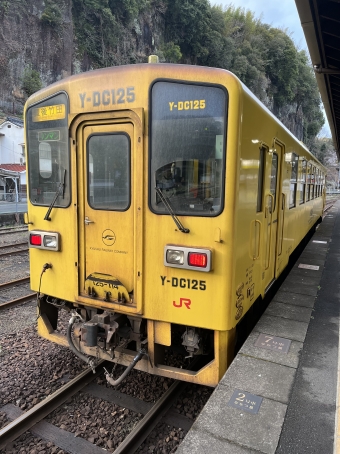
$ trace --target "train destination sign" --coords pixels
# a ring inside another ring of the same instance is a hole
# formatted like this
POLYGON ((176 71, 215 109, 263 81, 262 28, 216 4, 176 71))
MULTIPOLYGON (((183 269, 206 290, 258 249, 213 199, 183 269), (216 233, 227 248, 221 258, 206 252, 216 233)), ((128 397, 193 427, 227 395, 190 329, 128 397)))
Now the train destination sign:
POLYGON ((236 389, 235 390, 229 401, 227 405, 231 407, 236 408, 239 410, 249 412, 247 413, 258 414, 263 398, 259 396, 243 391, 236 389))
POLYGON ((261 333, 257 339, 255 343, 255 346, 262 348, 271 350, 276 351, 282 353, 288 353, 291 344, 291 340, 283 338, 272 336, 267 334, 261 333))
POLYGON ((66 108, 65 104, 59 104, 57 105, 52 105, 35 108, 32 109, 33 122, 51 121, 56 120, 64 119, 66 115, 66 108))

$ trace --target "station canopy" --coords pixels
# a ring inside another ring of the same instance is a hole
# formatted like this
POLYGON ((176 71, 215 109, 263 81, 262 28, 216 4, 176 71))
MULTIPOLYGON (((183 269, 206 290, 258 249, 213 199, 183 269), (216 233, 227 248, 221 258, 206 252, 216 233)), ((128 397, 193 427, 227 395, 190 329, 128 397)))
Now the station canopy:
POLYGON ((334 145, 339 161, 340 159, 340 0, 295 0, 307 43, 311 59, 316 75, 317 81, 330 127, 334 145))

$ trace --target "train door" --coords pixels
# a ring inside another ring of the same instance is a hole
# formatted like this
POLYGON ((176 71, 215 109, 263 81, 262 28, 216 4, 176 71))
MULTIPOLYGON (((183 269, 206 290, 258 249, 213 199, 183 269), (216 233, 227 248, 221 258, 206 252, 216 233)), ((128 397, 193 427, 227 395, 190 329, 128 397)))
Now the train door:
MULTIPOLYGON (((135 208, 142 205, 143 184, 141 179, 139 188, 135 188, 136 172, 142 172, 141 134, 140 127, 132 122, 110 122, 106 119, 107 125, 99 122, 83 122, 77 130, 78 150, 78 185, 79 207, 78 211, 79 233, 79 301, 90 298, 99 302, 105 300, 108 304, 125 303, 136 284, 135 268, 139 263, 135 255, 141 256, 136 238, 142 236, 142 222, 135 214, 135 208), (122 293, 117 293, 122 288, 126 293, 122 301, 122 293)), ((134 304, 129 304, 132 312, 141 309, 134 304)), ((127 303, 133 303, 132 299, 127 303)))
POLYGON ((280 184, 280 173, 282 154, 282 147, 275 143, 275 148, 271 149, 266 149, 265 170, 264 181, 264 211, 263 248, 262 275, 265 291, 269 289, 275 278, 276 272, 277 243, 280 221, 280 217, 282 214, 282 210, 280 210, 281 195, 280 184))

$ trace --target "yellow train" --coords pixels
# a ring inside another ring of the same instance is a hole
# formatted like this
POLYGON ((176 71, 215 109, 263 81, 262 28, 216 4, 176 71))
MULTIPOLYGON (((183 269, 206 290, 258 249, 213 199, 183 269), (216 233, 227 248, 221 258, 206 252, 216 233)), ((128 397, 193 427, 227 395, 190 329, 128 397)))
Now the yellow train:
MULTIPOLYGON (((61 80, 31 96, 25 107, 26 142, 29 198, 28 204, 31 286, 39 295, 38 331, 41 336, 69 347, 94 368, 99 357, 128 366, 124 375, 133 367, 149 373, 215 387, 233 359, 235 336, 240 322, 254 302, 262 298, 288 264, 290 256, 308 232, 321 219, 325 201, 325 168, 308 151, 256 98, 233 74, 225 70, 193 66, 151 63, 96 70, 61 80), (71 315, 66 337, 56 332, 59 310, 67 310, 71 315), (168 351, 176 351, 183 359, 176 368, 170 362, 168 351), (191 369, 192 359, 200 356, 203 362, 191 369)), ((115 385, 124 377, 114 380, 108 372, 107 381, 115 385)))

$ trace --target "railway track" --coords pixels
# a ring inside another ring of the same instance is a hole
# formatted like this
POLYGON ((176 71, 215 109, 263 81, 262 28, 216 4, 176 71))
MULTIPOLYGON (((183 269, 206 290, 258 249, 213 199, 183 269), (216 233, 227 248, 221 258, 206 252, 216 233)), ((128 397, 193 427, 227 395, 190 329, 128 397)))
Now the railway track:
POLYGON ((0 303, 0 311, 4 310, 17 305, 30 301, 36 298, 37 294, 36 293, 32 293, 12 300, 6 302, 0 303))
POLYGON ((8 256, 9 255, 13 255, 28 251, 28 244, 26 240, 25 242, 8 244, 9 245, 4 245, 0 246, 0 257, 8 256), (9 252, 8 249, 12 249, 9 252), (19 249, 16 248, 20 247, 19 248, 19 249))
POLYGON ((8 228, 1 228, 0 231, 0 235, 6 235, 18 233, 23 232, 27 232, 28 230, 28 228, 26 227, 20 228, 14 227, 10 227, 8 228))
MULTIPOLYGON (((0 301, 0 311, 32 300, 36 298, 36 293, 31 293, 21 297, 8 301, 1 303, 0 301)), ((25 277, 27 278, 23 278, 12 281, 6 282, 2 284, 0 284, 0 291, 6 289, 20 285, 29 283, 30 279, 29 277, 25 277)))
POLYGON ((24 277, 26 278, 22 278, 15 280, 11 281, 0 284, 0 290, 7 288, 14 287, 14 286, 24 284, 29 283, 30 279, 30 277, 24 277))
MULTIPOLYGON (((6 412, 10 419, 16 418, 6 426, 0 430, 0 449, 2 449, 9 443, 13 441, 28 430, 42 438, 48 439, 49 433, 51 430, 51 424, 45 423, 35 425, 64 403, 68 399, 81 390, 93 380, 104 372, 104 366, 108 367, 107 362, 101 361, 94 374, 90 368, 83 372, 32 408, 24 413, 20 415, 21 410, 9 404, 0 410, 6 412), (14 417, 19 414, 20 416, 14 417)), ((171 386, 155 404, 146 412, 144 417, 135 427, 113 453, 117 454, 133 454, 141 445, 147 437, 167 412, 188 384, 176 380, 171 386)), ((81 438, 74 439, 74 435, 65 431, 63 438, 65 443, 67 443, 66 438, 73 438, 72 445, 73 449, 72 452, 82 454, 92 452, 90 453, 103 452, 100 448, 81 438)), ((65 449, 65 445, 62 446, 58 445, 61 449, 65 449)), ((118 398, 117 405, 121 405, 118 398)), ((111 390, 114 396, 115 391, 111 390)))

